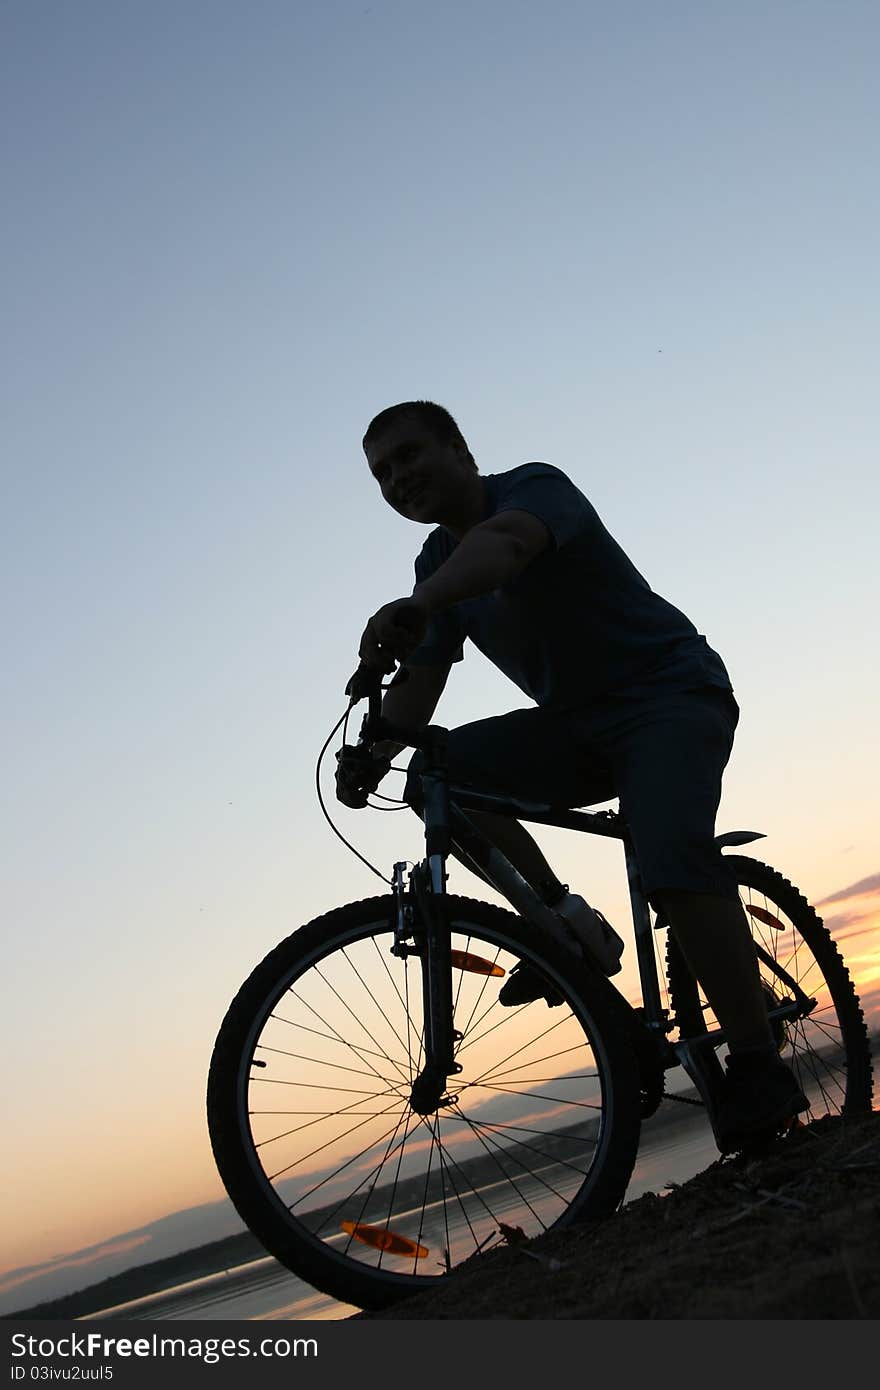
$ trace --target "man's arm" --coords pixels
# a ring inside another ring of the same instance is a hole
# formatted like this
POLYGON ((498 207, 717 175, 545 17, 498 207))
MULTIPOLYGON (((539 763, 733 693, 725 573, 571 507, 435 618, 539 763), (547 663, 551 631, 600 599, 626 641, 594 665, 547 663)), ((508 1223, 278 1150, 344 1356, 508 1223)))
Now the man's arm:
POLYGON ((485 594, 509 582, 525 569, 550 543, 550 533, 545 523, 528 511, 509 510, 494 516, 467 532, 447 560, 427 579, 414 588, 413 598, 428 614, 448 608, 454 603, 485 594))
MULTIPOLYGON (((434 666, 430 665, 402 666, 408 676, 398 684, 392 683, 385 693, 382 705, 382 716, 403 730, 417 732, 426 727, 430 722, 447 682, 451 664, 434 666)), ((388 741, 374 745, 374 756, 393 759, 405 745, 388 741)))
POLYGON ((443 611, 458 602, 490 592, 513 579, 550 545, 551 537, 547 527, 540 519, 528 512, 512 510, 494 516, 467 532, 447 560, 425 580, 415 586, 411 597, 397 599, 378 610, 370 619, 361 638, 358 654, 364 663, 385 671, 391 670, 396 662, 402 662, 421 642, 432 614, 443 611))

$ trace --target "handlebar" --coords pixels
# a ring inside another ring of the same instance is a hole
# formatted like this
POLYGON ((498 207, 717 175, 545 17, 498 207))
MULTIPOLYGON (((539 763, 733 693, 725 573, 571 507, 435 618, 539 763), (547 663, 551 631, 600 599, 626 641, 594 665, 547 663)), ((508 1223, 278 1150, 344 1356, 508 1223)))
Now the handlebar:
MULTIPOLYGON (((362 722, 359 741, 362 746, 384 741, 393 742, 428 752, 432 757, 436 757, 440 747, 444 745, 447 731, 439 726, 429 725, 418 734, 398 728, 381 716, 383 686, 382 681, 384 673, 379 668, 367 666, 362 661, 344 689, 353 704, 363 699, 368 699, 368 711, 362 722)), ((397 677, 407 678, 405 669, 399 668, 397 677)))

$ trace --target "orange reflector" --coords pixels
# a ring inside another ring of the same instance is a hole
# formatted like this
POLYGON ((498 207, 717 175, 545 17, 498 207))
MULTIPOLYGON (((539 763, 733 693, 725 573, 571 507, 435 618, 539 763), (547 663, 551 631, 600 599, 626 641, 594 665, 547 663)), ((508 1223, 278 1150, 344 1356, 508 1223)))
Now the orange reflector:
POLYGON ((476 955, 453 949, 450 954, 452 966, 460 970, 483 975, 501 977, 506 973, 502 967, 476 955))
POLYGON ((413 1257, 421 1259, 429 1255, 427 1248, 404 1236, 399 1235, 385 1228, 345 1220, 340 1223, 343 1230, 365 1244, 388 1253, 413 1257))
POLYGON ((776 917, 764 909, 751 905, 746 905, 746 911, 758 920, 776 930, 783 931, 784 927, 783 923, 776 917))

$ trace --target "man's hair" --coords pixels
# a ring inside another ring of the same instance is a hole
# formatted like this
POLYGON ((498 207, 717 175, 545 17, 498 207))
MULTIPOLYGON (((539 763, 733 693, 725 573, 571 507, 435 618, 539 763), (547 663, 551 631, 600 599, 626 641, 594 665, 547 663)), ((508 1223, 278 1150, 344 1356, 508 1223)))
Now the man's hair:
POLYGON ((429 401, 418 400, 398 403, 385 409, 375 416, 369 425, 362 441, 364 450, 402 415, 416 416, 442 444, 461 442, 467 452, 467 456, 476 470, 476 462, 454 418, 444 407, 429 401))

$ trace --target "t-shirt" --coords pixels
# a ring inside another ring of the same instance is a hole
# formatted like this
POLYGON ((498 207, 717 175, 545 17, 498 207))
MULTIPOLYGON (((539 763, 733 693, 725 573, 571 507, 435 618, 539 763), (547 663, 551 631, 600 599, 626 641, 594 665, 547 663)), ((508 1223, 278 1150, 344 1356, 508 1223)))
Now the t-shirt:
MULTIPOLYGON (((732 689, 724 663, 684 613, 653 591, 603 524, 591 503, 560 469, 542 462, 530 462, 500 474, 483 476, 486 504, 483 520, 508 510, 522 510, 539 518, 550 532, 551 544, 511 581, 490 593, 457 603, 431 617, 423 641, 407 659, 406 665, 442 665, 461 660, 466 637, 523 692, 542 707, 563 710, 577 708, 611 695, 638 695, 712 685, 732 689)), ((454 552, 459 541, 442 526, 432 530, 415 562, 416 583, 424 581, 454 552)))

